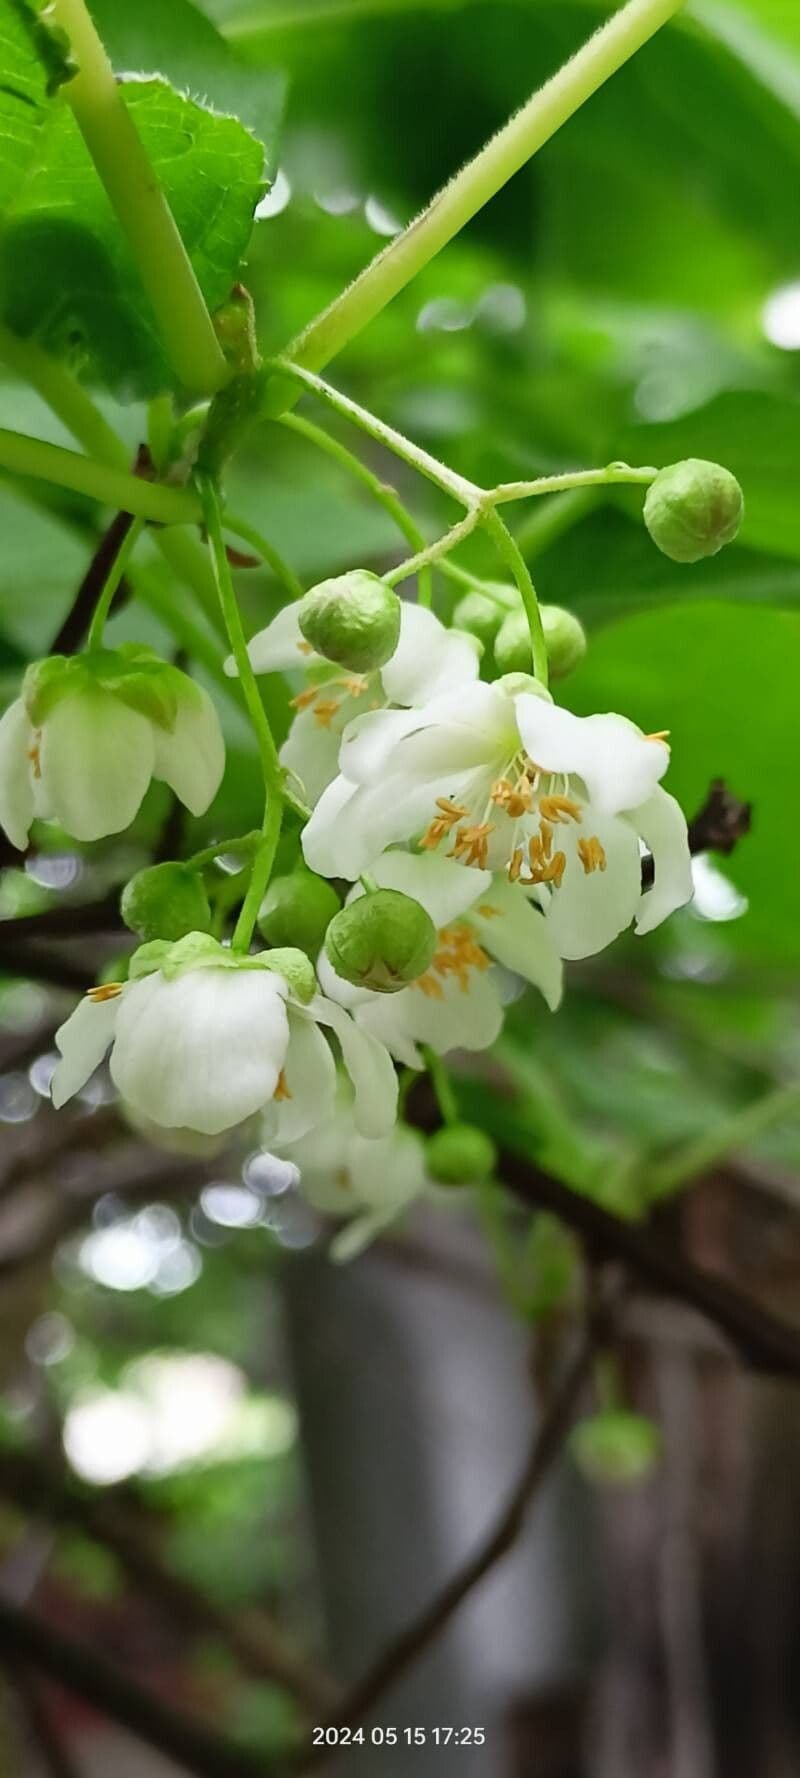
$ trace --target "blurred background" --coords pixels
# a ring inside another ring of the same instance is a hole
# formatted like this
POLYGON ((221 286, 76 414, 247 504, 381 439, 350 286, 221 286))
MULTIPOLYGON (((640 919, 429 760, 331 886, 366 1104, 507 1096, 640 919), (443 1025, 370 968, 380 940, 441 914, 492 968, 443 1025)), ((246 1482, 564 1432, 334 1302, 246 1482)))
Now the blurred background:
MULTIPOLYGON (((266 1775, 478 1548, 514 1488, 585 1285, 584 1252, 572 1226, 495 1194, 441 1194, 348 1268, 327 1261, 327 1231, 283 1170, 238 1149, 208 1159, 159 1155, 122 1122, 102 1073, 57 1120, 47 1102, 54 1032, 85 982, 119 953, 118 886, 165 841, 189 849, 258 820, 258 774, 236 706, 224 706, 231 765, 209 816, 180 826, 156 787, 126 840, 75 851, 55 837, 0 874, 0 1596, 113 1660, 157 1710, 99 1708, 22 1657, 0 1615, 0 1778, 167 1778, 178 1771, 266 1775), (158 1707, 208 1727, 206 1759, 167 1740, 158 1707)), ((800 660, 800 15, 792 0, 691 0, 683 16, 636 57, 335 364, 334 381, 483 484, 620 458, 659 465, 691 454, 722 461, 742 480, 748 513, 738 542, 714 561, 678 568, 653 550, 634 493, 602 490, 516 511, 516 532, 544 600, 576 610, 590 634, 588 657, 563 694, 576 711, 615 707, 673 739, 669 786, 693 815, 716 777, 753 808, 752 832, 729 855, 696 858, 696 901, 645 942, 624 938, 600 958, 569 968, 566 1001, 554 1017, 530 994, 516 1001, 492 1058, 464 1058, 465 1102, 533 1164, 631 1224, 652 1212, 656 1240, 795 1323, 800 1282, 800 1118, 785 1118, 683 1192, 652 1204, 646 1167, 796 1076, 800 1049, 798 706, 800 660)), ((324 1769, 396 1778, 793 1778, 800 1768, 800 1402, 796 1385, 750 1373, 707 1318, 652 1294, 635 1273, 607 1349, 580 1401, 581 1428, 548 1476, 514 1545, 431 1644, 379 1697, 367 1721, 399 1733, 342 1753, 324 1769)), ((209 0, 204 11, 235 51, 242 90, 273 110, 276 148, 246 271, 264 351, 280 349, 580 42, 609 9, 581 1, 209 0)), ((305 584, 358 563, 380 568, 401 554, 389 518, 301 437, 264 427, 235 469, 231 499, 283 552, 305 584)), ((49 649, 97 540, 95 510, 4 477, 0 485, 0 675, 8 699, 26 662, 49 649)), ((93 5, 120 71, 159 69, 198 90, 194 7, 93 5)), ((156 611, 178 596, 156 554, 138 571, 147 604, 119 612, 110 634, 172 645, 156 611)), ((0 423, 68 442, 47 410, 7 372, 0 387, 0 423)), ((369 465, 394 480, 431 535, 449 521, 435 494, 367 446, 369 465)), ((276 608, 279 592, 262 568, 241 568, 238 586, 252 628, 276 608)), ((146 419, 123 385, 105 409, 135 449, 146 419)), ((202 630, 193 650, 212 682, 214 649, 202 630)), ((479 573, 497 572, 478 544, 462 557, 479 573)))

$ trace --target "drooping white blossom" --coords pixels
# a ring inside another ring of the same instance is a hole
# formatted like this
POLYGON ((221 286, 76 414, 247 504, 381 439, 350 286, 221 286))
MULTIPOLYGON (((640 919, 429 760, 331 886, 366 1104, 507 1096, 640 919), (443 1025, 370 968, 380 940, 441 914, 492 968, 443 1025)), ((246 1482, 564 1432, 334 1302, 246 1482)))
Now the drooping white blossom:
POLYGON ((377 1039, 357 1026, 343 1009, 318 993, 301 998, 280 968, 281 952, 238 958, 205 935, 193 934, 171 946, 159 946, 159 966, 129 982, 91 989, 55 1036, 61 1056, 50 1085, 54 1105, 59 1108, 82 1087, 109 1050, 111 1076, 126 1104, 154 1125, 215 1135, 268 1108, 281 1140, 293 1140, 330 1115, 335 1099, 336 1064, 321 1027, 332 1028, 354 1089, 354 1115, 363 1133, 377 1138, 393 1127, 398 1085, 389 1055, 377 1039))
POLYGON ((303 847, 309 867, 321 874, 356 879, 393 843, 416 841, 423 850, 444 853, 466 867, 500 874, 537 895, 552 942, 563 958, 579 958, 601 950, 634 920, 638 933, 648 932, 692 896, 692 885, 686 824, 678 804, 659 785, 670 758, 664 733, 647 736, 625 717, 611 713, 580 718, 554 704, 532 681, 513 674, 493 684, 466 684, 418 709, 378 711, 352 721, 342 737, 338 774, 323 795, 303 833, 303 847), (643 895, 641 882, 641 845, 653 855, 654 885, 643 895))
POLYGON ((366 1138, 357 1126, 353 1096, 340 1086, 333 1115, 284 1150, 299 1169, 301 1190, 311 1205, 323 1215, 347 1219, 330 1244, 329 1256, 340 1263, 353 1259, 419 1198, 433 1187, 426 1171, 424 1139, 414 1130, 400 1123, 380 1139, 366 1138))
POLYGON ((145 657, 150 651, 138 651, 134 659, 121 651, 103 652, 99 674, 92 671, 91 656, 64 663, 64 673, 55 691, 48 681, 48 695, 24 695, 11 704, 0 722, 0 823, 14 846, 25 849, 33 819, 56 819, 74 839, 87 842, 122 831, 134 820, 152 778, 164 780, 195 816, 206 811, 221 782, 225 760, 224 742, 215 706, 205 690, 178 669, 145 657))
MULTIPOLYGON (((425 1065, 418 1045, 429 1045, 440 1055, 456 1048, 479 1051, 490 1046, 502 1029, 507 969, 538 987, 552 1010, 560 1003, 563 965, 542 914, 521 889, 510 884, 505 876, 481 870, 463 871, 456 862, 428 852, 417 854, 391 849, 373 864, 371 874, 380 887, 399 890, 421 903, 437 928, 438 944, 430 967, 421 977, 396 993, 386 994, 351 985, 338 976, 323 952, 318 962, 319 978, 327 995, 349 1009, 355 1022, 381 1040, 399 1062, 418 1069, 425 1065)), ((364 893, 360 885, 354 888, 351 899, 364 893)))
MULTIPOLYGON (((447 630, 431 611, 405 602, 401 612, 400 639, 394 654, 380 671, 357 675, 323 662, 301 635, 295 604, 283 608, 266 628, 253 637, 247 649, 255 673, 301 670, 308 674, 308 684, 294 697, 295 717, 281 752, 281 762, 301 783, 307 801, 313 805, 336 774, 341 737, 349 722, 358 715, 385 705, 418 706, 478 676, 478 656, 474 640, 464 633, 447 630)), ((235 675, 235 663, 229 658, 225 671, 235 675)))

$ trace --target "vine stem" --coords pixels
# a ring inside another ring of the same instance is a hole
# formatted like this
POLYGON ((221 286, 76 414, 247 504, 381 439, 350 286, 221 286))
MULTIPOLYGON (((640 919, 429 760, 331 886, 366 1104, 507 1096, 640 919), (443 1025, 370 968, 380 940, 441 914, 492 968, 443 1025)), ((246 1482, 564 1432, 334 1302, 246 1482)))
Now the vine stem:
POLYGON ((280 834, 284 803, 283 774, 276 747, 247 651, 247 646, 225 547, 222 518, 217 490, 210 476, 198 474, 197 481, 202 503, 212 562, 221 607, 247 709, 257 740, 265 787, 265 804, 261 844, 254 860, 249 886, 233 933, 232 944, 234 950, 245 951, 249 948, 257 916, 270 875, 280 834))
POLYGON ((432 201, 426 209, 369 264, 356 280, 287 347, 285 356, 306 369, 320 370, 357 334, 428 264, 588 99, 670 19, 680 11, 685 0, 628 0, 550 80, 546 82, 432 201))
POLYGON ((129 457, 127 449, 86 392, 69 371, 31 339, 23 339, 0 322, 0 359, 22 380, 29 382, 66 428, 89 455, 123 470, 127 469, 129 457))
POLYGON ((658 468, 651 466, 633 467, 621 462, 615 462, 604 467, 592 469, 566 472, 552 476, 539 477, 529 481, 520 481, 499 484, 492 492, 492 500, 494 504, 506 503, 531 497, 600 486, 628 484, 650 485, 659 473, 658 468))
POLYGON ((83 0, 53 0, 52 14, 68 36, 80 70, 65 88, 65 95, 128 242, 175 371, 186 389, 198 394, 211 393, 224 383, 229 372, 196 276, 168 204, 126 106, 107 54, 83 0))
POLYGON ((800 1084, 793 1082, 779 1086, 763 1095, 679 1150, 670 1158, 651 1167, 648 1180, 648 1195, 651 1202, 672 1194, 683 1185, 706 1172, 730 1153, 752 1143, 757 1137, 776 1124, 800 1113, 800 1084))
POLYGON ((145 520, 169 526, 197 522, 201 512, 197 500, 188 490, 147 481, 108 463, 95 460, 63 447, 5 429, 0 429, 0 468, 16 475, 49 481, 145 520))
POLYGON ((484 519, 485 528, 494 542, 498 552, 509 568, 517 584, 525 611, 530 634, 534 675, 546 689, 549 679, 549 669, 548 656, 538 599, 532 578, 524 558, 509 530, 497 512, 491 509, 484 519))
MULTIPOLYGON (((394 521, 401 533, 416 552, 422 552, 426 546, 422 531, 393 488, 384 482, 347 447, 304 416, 285 414, 277 423, 303 437, 340 464, 343 469, 363 485, 394 521)), ((432 604, 432 577, 428 568, 419 568, 418 603, 428 609, 432 604)))
POLYGON ((436 540, 383 576, 385 583, 393 587, 446 556, 454 548, 472 534, 483 518, 481 507, 473 505, 462 519, 436 540))
POLYGON ((431 1046, 422 1045, 421 1049, 443 1124, 450 1126, 458 1122, 459 1114, 457 1099, 445 1064, 431 1046))
POLYGON ((110 567, 96 605, 87 634, 86 645, 88 650, 98 649, 102 647, 105 624, 116 592, 144 525, 143 519, 135 519, 128 529, 110 567))

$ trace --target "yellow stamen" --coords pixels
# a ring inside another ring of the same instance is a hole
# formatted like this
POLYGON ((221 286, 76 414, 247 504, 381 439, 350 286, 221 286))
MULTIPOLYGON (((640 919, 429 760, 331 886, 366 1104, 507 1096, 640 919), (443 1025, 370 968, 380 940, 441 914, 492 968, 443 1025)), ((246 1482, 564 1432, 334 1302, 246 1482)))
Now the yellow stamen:
POLYGON ((491 801, 503 808, 511 819, 518 819, 530 810, 532 797, 531 787, 527 777, 523 774, 514 786, 507 778, 500 778, 494 785, 491 792, 491 801))
POLYGON ((490 919, 500 917, 501 910, 489 904, 481 904, 478 908, 478 912, 483 918, 490 919))
POLYGON ((87 992, 87 997, 93 1004, 101 1004, 121 995, 124 983, 112 982, 90 988, 87 992))
POLYGON ((552 824, 543 818, 540 822, 539 834, 544 858, 547 859, 551 856, 552 851, 553 831, 552 824))
POLYGON ((597 868, 605 872, 607 861, 605 851, 597 835, 579 840, 577 848, 579 857, 584 870, 587 875, 593 873, 597 868))
POLYGON ((281 1070, 279 1074, 273 1097, 275 1101, 286 1101, 292 1099, 292 1094, 287 1084, 284 1070, 281 1070))
POLYGON ((482 823, 462 828, 456 835, 454 845, 449 856, 455 857, 467 865, 485 869, 488 855, 488 837, 494 830, 494 824, 482 823))
POLYGON ((315 720, 323 727, 328 728, 333 718, 340 708, 340 701, 336 699, 318 699, 314 709, 315 720))
POLYGON ((35 740, 29 749, 27 756, 32 765, 33 771, 33 775, 37 780, 41 778, 41 769, 40 748, 39 741, 35 740))
POLYGON ((297 648, 299 652, 307 656, 314 653, 313 647, 308 641, 302 640, 297 642, 297 648))
POLYGON ((349 695, 355 699, 359 698, 365 694, 368 688, 368 680, 362 676, 351 675, 336 682, 343 686, 349 695))
POLYGON ((524 857, 523 848, 517 847, 513 854, 508 869, 509 880, 514 883, 520 878, 524 857))
POLYGON ((671 731, 668 730, 664 731, 657 731, 645 736, 646 740, 651 741, 664 742, 669 739, 671 731))
POLYGON ((317 687, 312 686, 299 693, 290 700, 290 706, 298 711, 302 711, 314 705, 315 702, 319 695, 319 691, 317 687))
POLYGON ((582 817, 580 806, 571 798, 558 795, 551 795, 542 798, 540 804, 540 815, 544 817, 546 821, 558 824, 570 819, 580 823, 582 817))

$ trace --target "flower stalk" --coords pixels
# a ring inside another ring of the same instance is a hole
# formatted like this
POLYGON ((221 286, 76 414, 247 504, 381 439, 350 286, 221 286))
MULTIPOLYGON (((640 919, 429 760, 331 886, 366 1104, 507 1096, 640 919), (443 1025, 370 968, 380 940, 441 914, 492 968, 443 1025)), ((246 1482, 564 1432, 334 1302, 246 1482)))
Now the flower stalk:
POLYGON ((86 646, 89 651, 102 648, 105 625, 115 596, 128 563, 144 526, 144 521, 139 517, 129 526, 110 568, 93 613, 87 636, 86 646))

